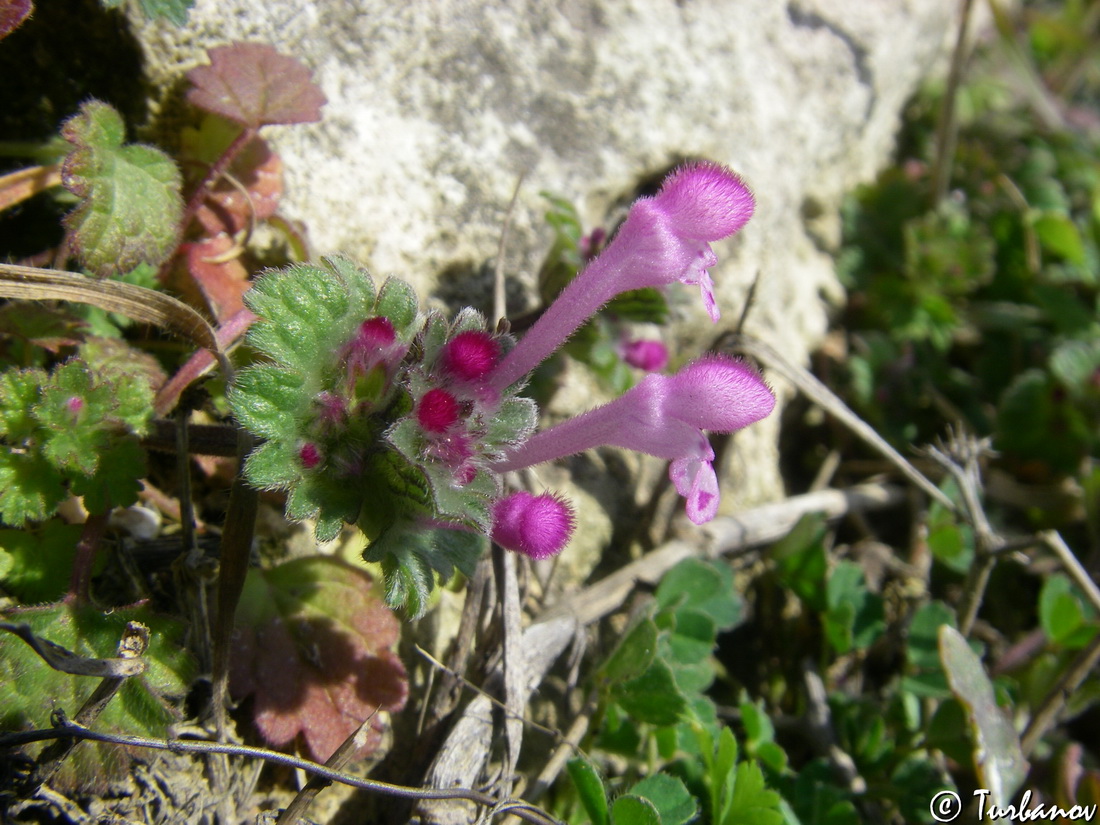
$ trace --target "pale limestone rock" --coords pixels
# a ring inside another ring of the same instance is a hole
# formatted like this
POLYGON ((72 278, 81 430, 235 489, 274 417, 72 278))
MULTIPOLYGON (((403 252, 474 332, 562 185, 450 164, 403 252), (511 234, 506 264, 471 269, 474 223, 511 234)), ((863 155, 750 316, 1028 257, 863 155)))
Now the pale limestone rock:
MULTIPOLYGON (((320 124, 267 130, 287 165, 286 215, 306 222, 316 253, 348 252, 380 275, 398 274, 425 293, 490 309, 491 280, 481 265, 495 256, 507 205, 522 175, 505 261, 512 311, 531 307, 535 272, 549 241, 539 190, 550 190, 578 203, 591 226, 605 222, 641 181, 687 156, 703 156, 728 164, 745 176, 759 198, 756 216, 736 239, 715 245, 721 261, 714 273, 724 326, 711 327, 694 292, 677 286, 676 360, 691 358, 739 316, 747 286, 759 272, 760 282, 748 328, 800 363, 826 328, 827 297, 839 294, 830 259, 812 240, 835 222, 840 197, 887 162, 903 104, 948 45, 957 5, 953 0, 681 0, 575 0, 557 3, 450 0, 397 4, 386 0, 198 0, 185 29, 138 23, 154 83, 165 84, 204 59, 204 48, 236 40, 267 41, 311 66, 329 101, 320 124), (806 215, 813 213, 818 232, 807 232, 806 215)), ((782 494, 776 458, 778 415, 737 438, 741 457, 723 504, 724 513, 782 494)), ((577 412, 598 400, 583 381, 562 391, 550 413, 577 412)))

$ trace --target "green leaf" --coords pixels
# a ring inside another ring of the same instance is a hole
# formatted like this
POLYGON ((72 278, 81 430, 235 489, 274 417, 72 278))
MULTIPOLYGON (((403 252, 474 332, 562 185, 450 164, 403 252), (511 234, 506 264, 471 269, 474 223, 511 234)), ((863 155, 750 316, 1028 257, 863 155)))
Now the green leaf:
POLYGON ((388 531, 369 547, 370 557, 365 550, 364 557, 369 561, 380 555, 385 579, 385 601, 392 608, 405 610, 410 619, 417 619, 425 613, 435 584, 435 578, 431 566, 424 557, 417 553, 411 552, 396 542, 387 542, 386 537, 391 533, 388 531), (377 551, 385 550, 384 554, 376 551, 375 544, 383 544, 377 551))
POLYGON ((616 798, 611 807, 611 825, 662 825, 661 816, 652 802, 639 796, 626 795, 616 798))
POLYGON ((612 690, 612 695, 628 714, 637 720, 657 725, 671 725, 677 723, 687 707, 687 701, 677 685, 672 669, 663 661, 657 658, 641 675, 615 685, 612 690))
POLYGON ((1047 211, 1040 214, 1032 223, 1033 228, 1044 249, 1057 255, 1074 264, 1083 265, 1085 261, 1085 250, 1080 231, 1069 216, 1061 212, 1047 211))
POLYGON ((666 637, 669 660, 679 665, 696 664, 707 660, 713 651, 716 642, 717 628, 715 623, 708 614, 691 608, 682 608, 675 613, 675 627, 666 637))
POLYGON ((998 408, 995 445, 999 449, 1013 454, 1022 459, 1033 459, 1048 464, 1055 472, 1074 473, 1095 437, 1095 428, 1061 388, 1044 371, 1032 369, 1019 374, 1003 394, 998 408))
MULTIPOLYGON (((164 697, 183 697, 193 674, 192 662, 179 645, 182 626, 144 608, 119 608, 106 615, 97 609, 56 604, 24 609, 9 615, 12 621, 28 624, 36 635, 80 655, 99 658, 116 656, 118 644, 127 621, 139 621, 150 627, 150 646, 143 658, 148 666, 144 674, 128 678, 115 698, 104 708, 95 725, 96 730, 164 739, 168 724, 176 719, 164 697)), ((62 673, 49 667, 22 640, 6 633, 0 635, 0 681, 5 685, 5 700, 0 710, 0 728, 48 727, 51 713, 60 708, 72 718, 101 680, 62 673)), ((72 752, 51 784, 62 789, 105 790, 108 780, 124 776, 130 759, 124 750, 112 745, 86 743, 72 752)))
POLYGON ((617 647, 599 671, 602 678, 613 684, 631 679, 641 675, 651 664, 656 656, 658 631, 652 619, 644 618, 633 627, 622 639, 617 647))
POLYGON ((866 649, 885 629, 884 611, 881 599, 867 590, 862 569, 857 563, 842 560, 830 574, 826 587, 826 601, 828 607, 825 618, 825 632, 836 651, 842 655, 853 648, 866 649))
POLYGON ((72 493, 83 497, 85 507, 92 514, 103 514, 116 507, 126 507, 136 503, 142 486, 140 481, 146 474, 145 453, 136 437, 131 436, 114 440, 112 444, 101 453, 99 463, 95 472, 88 476, 75 476, 72 483, 72 493))
MULTIPOLYGON (((144 15, 151 20, 165 19, 177 26, 183 26, 187 21, 189 11, 193 7, 195 0, 139 0, 139 5, 144 15)), ((107 9, 121 6, 122 0, 100 0, 107 9)))
POLYGON ((387 317, 398 331, 400 335, 412 325, 416 319, 418 310, 418 301, 415 293, 409 285, 400 279, 389 277, 384 283, 378 295, 375 310, 376 314, 387 317))
POLYGON ((349 341, 360 323, 369 317, 375 296, 375 288, 369 273, 342 256, 322 260, 323 265, 295 264, 262 276, 244 296, 244 303, 262 319, 252 325, 248 337, 248 343, 279 363, 317 379, 329 365, 335 353, 349 341))
POLYGON ((658 587, 655 596, 659 607, 668 608, 684 604, 708 616, 719 630, 729 630, 741 621, 742 602, 734 587, 732 572, 727 565, 699 559, 685 559, 666 573, 658 587))
POLYGON ((116 406, 115 388, 96 381, 85 363, 73 359, 56 369, 43 389, 42 399, 33 412, 41 427, 43 435, 43 454, 60 469, 90 474, 95 471, 110 436, 107 426, 116 406))
POLYGON ((960 633, 952 627, 945 625, 939 631, 939 647, 942 663, 952 690, 967 711, 974 748, 974 763, 980 786, 991 790, 991 804, 1006 806, 1027 777, 1028 764, 1021 750, 1019 739, 1009 717, 997 706, 992 685, 980 661, 960 633))
POLYGON ((1080 592, 1064 574, 1047 576, 1040 594, 1038 609, 1041 627, 1048 638, 1055 643, 1071 649, 1079 649, 1087 645, 1100 629, 1095 622, 1095 613, 1081 596, 1080 592))
POLYGON ((321 119, 321 108, 326 102, 325 96, 312 80, 312 71, 295 58, 280 54, 273 46, 267 44, 238 42, 208 50, 210 64, 193 68, 187 76, 193 87, 187 94, 188 102, 197 107, 220 115, 250 128, 259 128, 265 125, 315 122, 321 119))
POLYGON ((766 788, 762 771, 756 762, 742 762, 737 765, 732 802, 728 815, 723 819, 721 825, 783 825, 784 818, 779 809, 781 800, 778 793, 766 788))
POLYGON ((32 529, 16 530, 0 530, 0 548, 14 564, 2 577, 4 589, 25 604, 38 604, 60 600, 67 593, 76 546, 82 531, 81 526, 67 524, 58 519, 52 519, 32 529))
POLYGON ((538 407, 532 399, 521 397, 506 399, 490 420, 485 437, 486 443, 503 448, 523 442, 534 432, 538 421, 538 407))
POLYGON ((590 762, 580 756, 568 761, 566 767, 576 789, 581 802, 593 825, 608 825, 610 818, 607 797, 603 782, 596 769, 590 762))
POLYGON ((10 444, 15 444, 31 437, 37 427, 37 422, 33 415, 33 410, 40 398, 42 390, 48 379, 47 373, 41 370, 8 370, 0 374, 0 434, 10 444))
POLYGON ((653 288, 645 288, 621 293, 604 307, 603 311, 624 320, 640 323, 665 324, 669 317, 669 309, 667 300, 660 290, 653 288))
POLYGON ((304 471, 293 444, 283 441, 266 441, 255 448, 248 457, 245 468, 245 476, 252 485, 260 489, 274 490, 287 489, 298 480, 304 471))
POLYGON ((952 697, 941 702, 928 724, 926 743, 929 748, 935 748, 942 751, 950 758, 964 765, 971 757, 971 743, 968 733, 966 709, 956 698, 952 697))
POLYGON ((1049 362, 1051 371, 1055 377, 1075 395, 1080 396, 1096 390, 1096 377, 1100 372, 1100 340, 1094 338, 1086 341, 1072 340, 1061 343, 1052 354, 1049 362))
POLYGON ((0 446, 0 521, 10 525, 21 525, 27 521, 41 521, 51 516, 68 495, 63 483, 63 476, 51 462, 36 451, 27 453, 16 452, 5 446, 0 446))
POLYGON ((120 115, 107 104, 93 100, 82 105, 80 112, 65 123, 61 133, 73 146, 62 167, 62 183, 82 201, 65 219, 69 241, 82 263, 100 277, 130 271, 142 263, 159 264, 173 252, 179 240, 183 210, 180 173, 170 158, 155 148, 140 144, 124 145, 125 129, 120 115))
MULTIPOLYGON (((312 556, 289 561, 268 570, 250 569, 237 613, 230 677, 234 697, 253 696, 252 713, 258 729, 267 741, 279 747, 290 745, 300 736, 314 759, 324 762, 362 722, 380 711, 399 711, 409 694, 405 668, 393 650, 400 635, 400 622, 382 603, 374 583, 365 572, 331 556, 312 556)), ((366 753, 381 744, 381 725, 366 733, 366 753)))
POLYGON ((825 586, 828 565, 824 541, 827 529, 826 523, 822 514, 807 514, 801 518, 788 535, 772 546, 770 554, 775 563, 777 575, 782 583, 790 589, 813 610, 822 612, 826 609, 825 586))
POLYGON ((242 426, 257 436, 288 441, 294 440, 299 417, 304 413, 310 399, 304 388, 304 379, 297 373, 271 365, 254 365, 238 372, 233 386, 227 396, 234 415, 242 426))
POLYGON ((695 818, 698 812, 698 804, 681 779, 662 773, 655 773, 633 786, 628 793, 648 799, 658 811, 661 825, 683 825, 695 818))
POLYGON ((920 607, 914 614, 909 627, 906 657, 912 667, 922 670, 940 670, 939 641, 940 628, 946 625, 955 628, 955 614, 944 602, 932 601, 920 607))

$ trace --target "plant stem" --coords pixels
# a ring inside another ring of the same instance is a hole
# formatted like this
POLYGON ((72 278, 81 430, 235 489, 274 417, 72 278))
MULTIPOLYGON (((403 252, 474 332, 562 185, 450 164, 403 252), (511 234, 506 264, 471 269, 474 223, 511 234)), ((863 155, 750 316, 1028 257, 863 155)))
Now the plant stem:
POLYGON ((108 523, 108 513, 89 515, 84 523, 82 533, 77 545, 70 582, 69 591, 64 600, 68 604, 79 605, 86 604, 90 599, 90 586, 93 564, 108 523))
POLYGON ((185 229, 190 222, 195 216, 209 192, 226 171, 231 163, 240 152, 257 134, 257 129, 253 127, 245 127, 230 144, 216 161, 210 166, 202 179, 194 189, 185 207, 181 222, 181 226, 185 229))

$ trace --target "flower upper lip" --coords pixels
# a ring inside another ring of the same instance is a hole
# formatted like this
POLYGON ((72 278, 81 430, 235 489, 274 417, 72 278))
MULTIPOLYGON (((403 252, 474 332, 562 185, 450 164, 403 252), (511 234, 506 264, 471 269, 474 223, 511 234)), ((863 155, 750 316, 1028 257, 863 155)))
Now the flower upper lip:
POLYGON ((732 235, 748 221, 754 210, 754 197, 739 176, 718 164, 702 162, 682 166, 667 177, 658 194, 635 202, 613 240, 568 285, 488 378, 493 387, 500 391, 523 379, 607 302, 622 292, 648 287, 661 287, 677 281, 700 286, 705 307, 713 321, 719 319, 708 269, 718 261, 708 243, 732 235))

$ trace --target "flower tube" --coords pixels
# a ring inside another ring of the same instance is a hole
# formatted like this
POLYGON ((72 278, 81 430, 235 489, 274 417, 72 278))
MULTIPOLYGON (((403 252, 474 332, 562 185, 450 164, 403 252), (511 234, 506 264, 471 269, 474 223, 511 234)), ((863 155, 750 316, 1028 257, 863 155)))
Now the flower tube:
POLYGON ((671 461, 670 476, 678 492, 687 499, 687 514, 694 523, 701 524, 714 517, 718 506, 718 484, 711 462, 715 456, 703 431, 733 432, 765 417, 774 409, 775 397, 756 371, 745 364, 724 356, 708 354, 671 376, 651 374, 620 398, 536 434, 492 466, 498 473, 514 470, 606 445, 631 449, 671 461))
POLYGON ((755 199, 738 175, 718 164, 698 162, 681 167, 667 177, 657 195, 636 201, 610 244, 573 279, 490 376, 491 386, 500 391, 523 379, 602 306, 621 292, 650 287, 660 287, 676 282, 699 286, 707 312, 715 322, 719 316, 713 294, 713 284, 707 270, 718 261, 709 244, 737 232, 752 216, 755 199))

